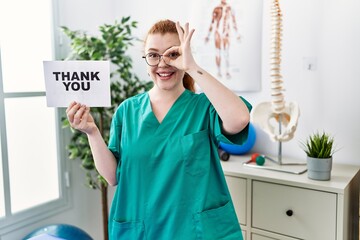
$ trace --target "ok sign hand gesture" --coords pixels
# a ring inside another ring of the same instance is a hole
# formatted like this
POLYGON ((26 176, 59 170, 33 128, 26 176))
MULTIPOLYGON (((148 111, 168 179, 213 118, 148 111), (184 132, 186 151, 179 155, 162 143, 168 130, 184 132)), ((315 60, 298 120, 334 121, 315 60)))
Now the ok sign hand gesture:
POLYGON ((189 23, 184 24, 186 25, 182 29, 178 21, 176 24, 177 31, 179 36, 180 44, 180 46, 174 46, 167 50, 164 54, 164 55, 169 56, 174 56, 174 54, 178 54, 178 57, 169 59, 169 60, 168 64, 182 70, 187 71, 196 66, 196 63, 191 52, 191 48, 190 43, 192 37, 195 30, 196 29, 193 29, 189 30, 189 23))

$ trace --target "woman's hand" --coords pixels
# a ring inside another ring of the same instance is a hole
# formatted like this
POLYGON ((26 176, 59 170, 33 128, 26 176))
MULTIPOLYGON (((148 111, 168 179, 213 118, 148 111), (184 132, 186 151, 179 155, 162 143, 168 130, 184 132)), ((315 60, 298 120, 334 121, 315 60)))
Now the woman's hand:
POLYGON ((180 25, 177 21, 176 26, 179 37, 180 42, 180 46, 176 46, 172 47, 166 51, 164 53, 165 56, 169 56, 168 64, 177 68, 181 70, 187 71, 192 68, 196 66, 196 63, 191 52, 191 48, 190 43, 192 37, 195 30, 194 29, 190 30, 189 29, 189 23, 186 23, 184 27, 184 31, 182 30, 180 25))
POLYGON ((90 108, 86 106, 76 102, 75 102, 70 103, 70 104, 66 110, 67 117, 70 124, 72 128, 79 130, 89 135, 90 134, 94 132, 97 128, 93 118, 90 113, 90 108))

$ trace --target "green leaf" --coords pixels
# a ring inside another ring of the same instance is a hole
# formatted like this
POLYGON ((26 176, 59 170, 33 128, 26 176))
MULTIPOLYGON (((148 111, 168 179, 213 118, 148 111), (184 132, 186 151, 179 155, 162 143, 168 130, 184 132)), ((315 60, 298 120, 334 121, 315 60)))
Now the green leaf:
POLYGON ((123 17, 121 21, 122 24, 125 24, 130 18, 130 16, 126 17, 123 17))

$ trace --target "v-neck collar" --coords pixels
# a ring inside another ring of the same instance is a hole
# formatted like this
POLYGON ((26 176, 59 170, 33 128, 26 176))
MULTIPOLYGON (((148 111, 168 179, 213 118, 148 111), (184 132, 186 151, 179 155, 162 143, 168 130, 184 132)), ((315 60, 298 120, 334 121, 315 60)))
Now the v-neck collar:
POLYGON ((143 113, 144 115, 148 115, 148 117, 151 117, 151 121, 154 121, 157 125, 158 126, 162 125, 171 119, 171 117, 172 113, 182 99, 188 94, 189 90, 185 89, 179 96, 172 105, 162 120, 161 123, 159 121, 155 115, 152 108, 150 97, 148 91, 146 94, 146 100, 145 105, 143 109, 143 113))

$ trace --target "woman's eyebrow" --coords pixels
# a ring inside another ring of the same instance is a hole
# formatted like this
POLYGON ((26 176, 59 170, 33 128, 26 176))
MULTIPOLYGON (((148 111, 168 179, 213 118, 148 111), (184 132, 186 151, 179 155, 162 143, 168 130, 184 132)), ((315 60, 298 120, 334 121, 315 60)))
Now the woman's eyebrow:
POLYGON ((158 52, 159 50, 155 48, 149 48, 148 51, 153 51, 158 52))
MULTIPOLYGON (((159 49, 154 48, 150 48, 146 51, 148 52, 152 52, 151 51, 155 52, 159 52, 159 49)), ((171 46, 167 48, 166 48, 164 52, 165 52, 169 49, 175 46, 176 45, 172 46, 171 46)))

